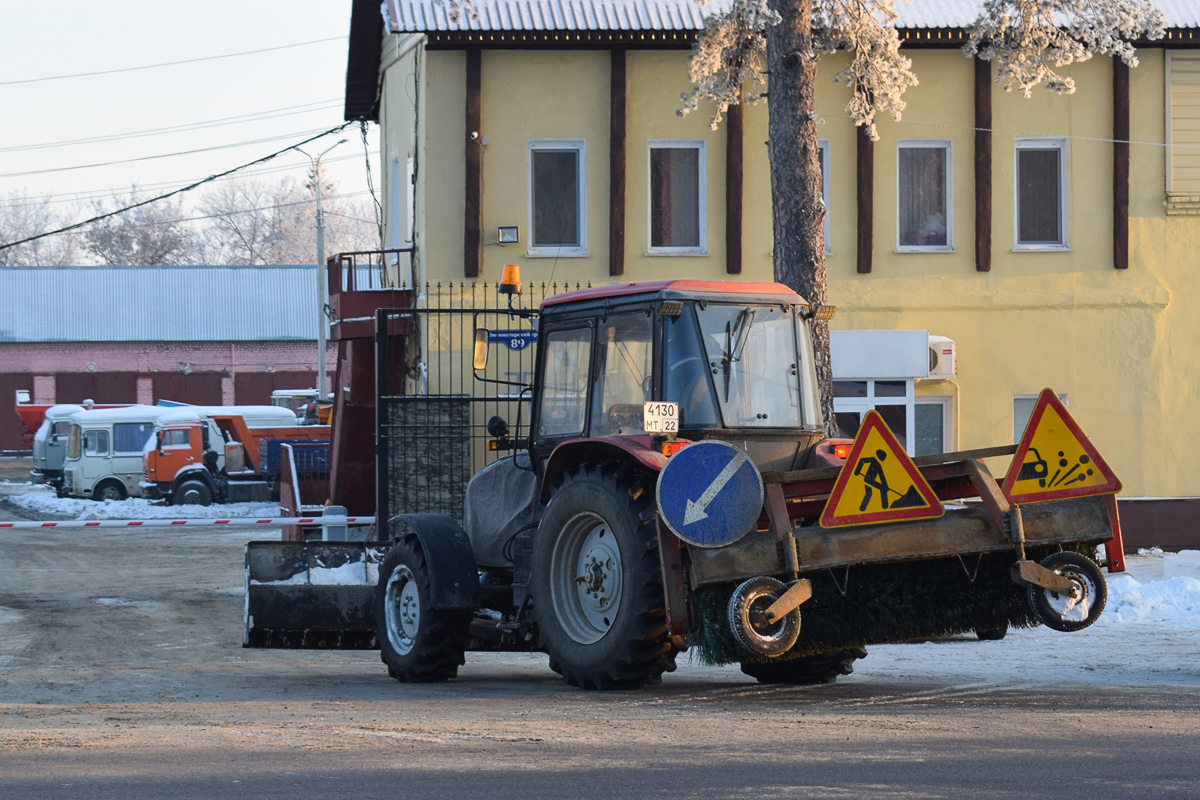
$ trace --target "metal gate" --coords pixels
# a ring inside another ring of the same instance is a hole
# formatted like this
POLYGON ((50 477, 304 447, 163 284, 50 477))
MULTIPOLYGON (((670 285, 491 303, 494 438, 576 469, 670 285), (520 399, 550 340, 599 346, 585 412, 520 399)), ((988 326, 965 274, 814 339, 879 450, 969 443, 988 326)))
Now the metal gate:
MULTIPOLYGON (((518 447, 527 440, 536 346, 536 317, 511 313, 495 284, 426 285, 417 309, 379 310, 376 314, 376 478, 377 514, 380 539, 388 539, 387 520, 399 513, 436 513, 448 515, 462 524, 466 487, 471 477, 486 464, 512 454, 487 450, 489 419, 498 415, 508 422, 509 437, 518 447), (471 361, 476 327, 489 330, 491 343, 486 382, 477 378, 471 361), (387 369, 387 364, 404 363, 401 375, 387 369), (405 348, 405 358, 397 360, 394 348, 405 348), (413 333, 388 333, 395 328, 413 333)), ((513 304, 515 308, 534 309, 547 296, 583 286, 530 284, 513 304)))

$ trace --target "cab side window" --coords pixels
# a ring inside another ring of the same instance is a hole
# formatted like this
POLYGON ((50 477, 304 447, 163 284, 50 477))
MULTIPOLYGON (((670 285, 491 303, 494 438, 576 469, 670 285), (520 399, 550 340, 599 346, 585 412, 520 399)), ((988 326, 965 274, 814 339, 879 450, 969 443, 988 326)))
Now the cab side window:
POLYGON ((84 435, 84 455, 105 456, 109 454, 109 436, 108 431, 100 430, 87 431, 84 435))
POLYGON ((599 327, 596 379, 592 394, 593 408, 590 436, 644 434, 643 419, 643 403, 651 399, 653 351, 652 317, 644 311, 611 315, 599 327))
POLYGON ((581 435, 585 422, 588 380, 590 369, 592 342, 592 331, 589 327, 550 331, 542 346, 546 348, 542 398, 539 411, 538 434, 544 437, 581 435))
POLYGON ((185 447, 189 446, 189 431, 181 429, 169 429, 162 432, 162 443, 163 447, 185 447))

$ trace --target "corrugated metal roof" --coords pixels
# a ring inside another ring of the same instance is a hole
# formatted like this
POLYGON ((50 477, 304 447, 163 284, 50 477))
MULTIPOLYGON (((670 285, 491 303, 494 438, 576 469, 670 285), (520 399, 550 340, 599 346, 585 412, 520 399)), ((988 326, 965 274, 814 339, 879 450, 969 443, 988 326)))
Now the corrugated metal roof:
POLYGON ((475 0, 476 16, 463 15, 459 23, 451 22, 447 5, 429 0, 388 0, 388 9, 393 32, 520 30, 588 30, 605 31, 628 30, 698 30, 704 27, 704 16, 727 6, 727 0, 716 0, 703 7, 692 0, 475 0))
MULTIPOLYGON (((714 0, 703 7, 693 0, 475 0, 476 19, 465 15, 459 23, 450 22, 447 4, 430 0, 388 0, 387 6, 392 32, 539 30, 588 30, 605 31, 628 30, 700 30, 705 16, 724 9, 730 0, 714 0)), ((899 0, 895 5, 899 28, 963 28, 975 21, 982 6, 982 0, 899 0)), ((1156 4, 1165 14, 1168 27, 1184 28, 1200 26, 1200 4, 1193 0, 1156 0, 1156 4)))
MULTIPOLYGON (((23 267, 0 268, 0 342, 229 341, 317 340, 316 265, 301 266, 201 266, 23 267)), ((370 266, 360 266, 357 277, 359 287, 372 287, 370 266)))

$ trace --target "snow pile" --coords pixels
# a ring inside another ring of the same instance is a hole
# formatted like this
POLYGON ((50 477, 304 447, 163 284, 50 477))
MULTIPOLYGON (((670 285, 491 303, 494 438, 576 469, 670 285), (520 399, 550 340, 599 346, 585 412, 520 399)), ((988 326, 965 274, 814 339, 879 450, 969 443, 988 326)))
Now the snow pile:
POLYGON ((96 501, 74 498, 59 498, 49 494, 32 493, 12 496, 8 500, 14 506, 23 510, 57 517, 84 520, 202 519, 259 517, 264 518, 279 516, 280 506, 274 503, 238 503, 203 506, 194 505, 182 506, 155 505, 143 498, 130 498, 119 501, 96 501))
POLYGON ((1105 611, 1096 624, 1146 623, 1165 624, 1177 629, 1200 629, 1200 551, 1184 551, 1177 554, 1164 554, 1163 559, 1163 580, 1140 581, 1128 573, 1107 575, 1109 595, 1105 611))

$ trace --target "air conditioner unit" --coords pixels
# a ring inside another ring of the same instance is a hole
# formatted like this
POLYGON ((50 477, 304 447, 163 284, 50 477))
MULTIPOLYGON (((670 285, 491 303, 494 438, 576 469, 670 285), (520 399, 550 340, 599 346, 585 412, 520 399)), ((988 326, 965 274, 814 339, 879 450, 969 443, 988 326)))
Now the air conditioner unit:
POLYGON ((956 373, 955 360, 955 342, 947 337, 930 334, 928 338, 929 372, 928 378, 938 380, 949 380, 954 378, 956 373))

